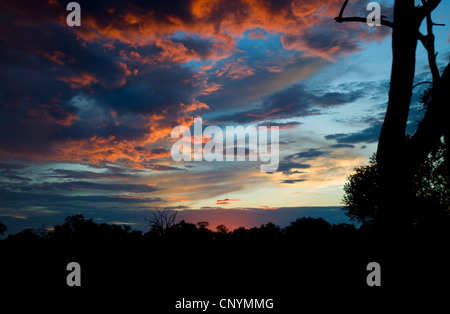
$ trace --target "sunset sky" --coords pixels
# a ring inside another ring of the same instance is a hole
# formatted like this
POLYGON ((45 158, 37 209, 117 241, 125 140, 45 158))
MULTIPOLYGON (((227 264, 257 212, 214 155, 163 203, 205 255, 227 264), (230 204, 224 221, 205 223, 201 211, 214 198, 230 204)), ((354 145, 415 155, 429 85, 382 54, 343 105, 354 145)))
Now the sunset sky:
MULTIPOLYGON (((0 219, 12 233, 27 228, 61 223, 66 216, 81 213, 97 222, 128 224, 137 229, 142 229, 153 208, 175 207, 180 210, 179 218, 192 222, 209 220, 212 228, 223 222, 231 229, 240 226, 252 227, 270 221, 283 225, 302 216, 323 217, 333 223, 349 222, 340 209, 344 183, 354 167, 366 163, 375 150, 386 107, 391 63, 391 28, 371 27, 362 23, 336 23, 333 19, 339 13, 343 0, 270 0, 81 1, 81 27, 69 27, 66 23, 68 1, 1 1, 0 6, 0 219), (174 162, 169 153, 175 140, 170 137, 171 130, 178 125, 191 126, 194 117, 202 117, 204 126, 280 126, 280 165, 275 173, 260 172, 260 162, 174 162)), ((441 70, 450 60, 450 2, 444 1, 433 13, 434 22, 447 25, 435 28, 437 59, 441 70)), ((417 53, 416 82, 431 80, 425 51, 419 42, 417 53)), ((418 99, 425 85, 415 88, 408 130, 412 134, 422 113, 418 109, 418 99)), ((370 1, 349 1, 344 16, 367 16, 366 6, 370 1)), ((392 21, 392 1, 380 1, 383 16, 392 21)))

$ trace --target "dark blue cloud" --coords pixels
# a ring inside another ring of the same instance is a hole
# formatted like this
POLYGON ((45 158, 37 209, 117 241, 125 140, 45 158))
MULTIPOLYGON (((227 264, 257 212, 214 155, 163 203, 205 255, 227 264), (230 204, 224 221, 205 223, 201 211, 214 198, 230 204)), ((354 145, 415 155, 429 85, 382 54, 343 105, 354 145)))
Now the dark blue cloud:
POLYGON ((23 181, 31 181, 31 179, 26 177, 21 176, 19 172, 10 169, 6 169, 2 171, 0 171, 0 176, 1 176, 10 180, 23 181))
POLYGON ((127 193, 130 192, 135 193, 154 192, 160 189, 144 184, 107 183, 99 183, 83 181, 70 181, 66 182, 46 182, 39 184, 35 184, 31 185, 32 190, 36 191, 43 190, 41 191, 56 190, 76 191, 85 190, 99 190, 121 192, 127 193))
POLYGON ((274 93, 264 98, 260 105, 253 109, 238 112, 234 114, 222 116, 214 119, 224 122, 248 123, 272 119, 287 119, 295 117, 304 117, 310 115, 320 114, 323 109, 341 105, 353 102, 365 95, 361 89, 357 89, 352 91, 341 92, 311 91, 301 84, 295 84, 295 85, 274 93))
POLYGON ((303 159, 307 160, 316 158, 322 156, 326 154, 326 152, 315 149, 310 149, 307 151, 301 152, 293 154, 290 155, 285 157, 286 160, 297 159, 303 159))
POLYGON ((299 173, 295 170, 291 170, 294 169, 306 169, 312 167, 308 164, 297 162, 284 160, 279 163, 279 168, 278 166, 277 172, 281 172, 286 175, 290 175, 295 173, 299 173))
MULTIPOLYGON (((309 149, 308 151, 300 152, 289 155, 284 157, 282 161, 280 162, 278 167, 277 172, 281 172, 285 175, 289 175, 302 173, 301 171, 292 169, 307 169, 311 167, 307 162, 307 161, 326 155, 328 152, 315 149, 309 149)), ((301 182, 305 180, 301 179, 296 180, 292 179, 286 180, 281 183, 287 183, 291 184, 297 182, 301 182)))
POLYGON ((281 182, 281 183, 288 184, 293 184, 299 182, 303 182, 307 180, 305 179, 287 179, 282 181, 281 182))
POLYGON ((108 172, 79 171, 64 169, 53 169, 52 171, 54 175, 51 176, 63 179, 125 179, 136 178, 139 177, 135 174, 117 171, 113 172, 112 171, 108 172))
POLYGON ((351 144, 335 144, 331 145, 328 147, 337 149, 344 148, 355 148, 355 146, 351 144))
POLYGON ((335 140, 339 144, 347 144, 370 143, 374 143, 378 141, 379 134, 381 129, 382 124, 381 120, 376 122, 373 122, 370 126, 358 132, 348 133, 341 133, 326 135, 325 138, 327 140, 335 140))
POLYGON ((163 200, 157 197, 152 198, 142 197, 129 197, 126 195, 82 195, 70 196, 58 194, 33 193, 23 192, 15 192, 2 189, 0 191, 0 196, 2 200, 2 204, 7 208, 21 208, 25 206, 44 206, 44 207, 64 204, 64 207, 70 206, 73 207, 79 207, 83 206, 79 202, 103 203, 101 202, 110 203, 123 203, 130 204, 143 203, 162 202, 163 200))
POLYGON ((0 169, 23 169, 27 167, 26 165, 13 163, 6 163, 0 162, 0 169))

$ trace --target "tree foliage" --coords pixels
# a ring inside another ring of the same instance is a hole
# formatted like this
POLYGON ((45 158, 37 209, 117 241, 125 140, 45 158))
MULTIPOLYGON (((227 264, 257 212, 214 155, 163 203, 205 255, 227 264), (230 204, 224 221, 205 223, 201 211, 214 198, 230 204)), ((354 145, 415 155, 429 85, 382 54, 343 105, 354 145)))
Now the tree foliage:
MULTIPOLYGON (((423 162, 414 176, 413 183, 413 188, 415 201, 422 210, 410 213, 414 216, 412 220, 416 223, 421 222, 426 218, 448 216, 450 208, 450 170, 447 148, 444 138, 441 138, 441 140, 435 148, 428 156, 424 163, 423 162)), ((360 222, 363 226, 370 226, 378 213, 378 203, 377 201, 380 197, 380 187, 378 166, 374 155, 367 165, 363 165, 355 168, 353 173, 349 176, 344 188, 345 193, 342 201, 346 214, 351 220, 360 222)))
POLYGON ((377 163, 374 157, 372 157, 368 165, 359 166, 354 169, 354 173, 349 176, 347 182, 344 186, 344 192, 345 192, 342 203, 344 203, 346 214, 352 221, 357 221, 366 226, 371 225, 377 213, 377 202, 379 190, 379 180, 377 163))

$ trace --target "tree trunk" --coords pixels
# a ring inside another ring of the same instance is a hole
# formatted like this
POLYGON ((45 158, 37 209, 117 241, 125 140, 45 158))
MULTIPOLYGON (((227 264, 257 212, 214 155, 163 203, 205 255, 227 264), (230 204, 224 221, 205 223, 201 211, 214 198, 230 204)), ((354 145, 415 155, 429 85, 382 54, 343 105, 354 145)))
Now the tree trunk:
POLYGON ((409 162, 407 144, 405 133, 411 99, 415 68, 415 53, 417 45, 417 35, 420 24, 416 16, 414 0, 396 0, 394 7, 394 23, 392 40, 393 60, 391 74, 389 97, 385 119, 380 134, 377 155, 377 160, 379 167, 381 193, 375 225, 386 230, 402 229, 410 223, 408 216, 412 208, 412 179, 411 166, 409 162))

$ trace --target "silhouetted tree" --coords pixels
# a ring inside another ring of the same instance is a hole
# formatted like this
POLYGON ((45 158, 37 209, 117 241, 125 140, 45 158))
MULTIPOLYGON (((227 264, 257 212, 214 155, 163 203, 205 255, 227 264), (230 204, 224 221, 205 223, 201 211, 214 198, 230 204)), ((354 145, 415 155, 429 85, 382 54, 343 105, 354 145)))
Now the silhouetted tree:
POLYGON ((32 244, 37 243, 41 240, 39 236, 33 228, 27 228, 15 234, 8 237, 8 240, 12 240, 13 242, 27 244, 32 244))
POLYGON ((199 221, 201 222, 197 222, 197 225, 200 230, 205 229, 207 229, 208 225, 209 227, 209 222, 205 221, 199 221))
MULTIPOLYGON (((419 205, 416 210, 412 210, 408 213, 410 220, 417 228, 417 224, 425 223, 425 220, 445 219, 449 215, 450 205, 450 189, 449 160, 445 157, 447 153, 447 147, 442 139, 429 155, 419 168, 412 181, 414 196, 419 205)), ((354 169, 354 173, 349 176, 344 188, 345 193, 343 199, 344 209, 348 217, 353 220, 361 223, 366 227, 372 225, 378 212, 378 201, 381 191, 379 183, 379 172, 377 163, 374 155, 370 160, 369 164, 358 167, 354 169)))
POLYGON ((349 176, 347 182, 344 186, 344 194, 342 202, 347 215, 351 220, 360 222, 365 226, 371 226, 377 213, 377 201, 379 197, 379 178, 378 169, 375 157, 374 155, 370 160, 368 165, 359 166, 354 169, 354 173, 349 176))
POLYGON ((227 234, 229 231, 227 227, 225 225, 221 224, 222 225, 218 225, 216 228, 216 232, 220 234, 227 234))
POLYGON ((444 137, 437 144, 433 150, 419 168, 415 176, 414 181, 415 188, 418 198, 426 200, 430 204, 442 206, 445 209, 450 209, 450 161, 448 157, 449 152, 444 137))
POLYGON ((302 218, 299 218, 292 222, 285 228, 286 236, 291 237, 300 237, 309 234, 317 234, 324 235, 328 233, 331 229, 331 225, 327 221, 322 218, 317 218, 306 217, 302 218))
POLYGON ((331 226, 331 231, 335 233, 347 233, 354 232, 357 230, 355 226, 353 224, 341 223, 340 224, 336 224, 331 226))
POLYGON ((158 235, 162 235, 166 234, 168 230, 174 227, 176 219, 178 213, 177 211, 166 208, 162 210, 157 210, 153 212, 153 217, 149 219, 145 219, 149 224, 151 232, 158 235))
POLYGON ((7 231, 7 227, 0 221, 0 235, 1 237, 4 233, 5 232, 7 231))
POLYGON ((58 238, 71 238, 84 237, 93 230, 96 226, 92 219, 86 220, 82 214, 77 214, 70 216, 66 217, 64 223, 61 225, 56 225, 54 229, 54 236, 58 238))
MULTIPOLYGON (((419 205, 415 202, 413 178, 419 167, 424 161, 442 136, 448 137, 450 133, 450 108, 446 94, 450 86, 450 62, 441 76, 437 66, 434 45, 433 25, 438 25, 432 22, 431 15, 432 11, 438 6, 441 0, 422 0, 422 6, 415 6, 415 0, 396 0, 394 4, 394 23, 382 19, 382 25, 392 27, 393 31, 392 40, 393 57, 390 84, 389 97, 386 114, 379 138, 377 156, 380 190, 377 211, 374 222, 381 227, 391 230, 407 228, 412 225, 412 221, 408 219, 409 212, 419 205), (417 43, 420 39, 427 52, 433 87, 424 118, 409 142, 405 133, 412 94, 415 68, 415 58, 417 43), (423 35, 419 30, 422 23, 426 18, 427 34, 423 35)), ((338 17, 334 18, 338 22, 366 22, 366 18, 356 17, 346 18, 342 16, 349 0, 345 0, 338 17)))
POLYGON ((44 225, 43 225, 39 227, 35 232, 41 239, 46 240, 50 238, 51 236, 51 232, 49 232, 48 228, 44 225))
POLYGON ((280 227, 271 222, 269 222, 269 223, 261 225, 259 229, 258 230, 259 237, 265 240, 279 239, 282 234, 282 231, 280 227))

